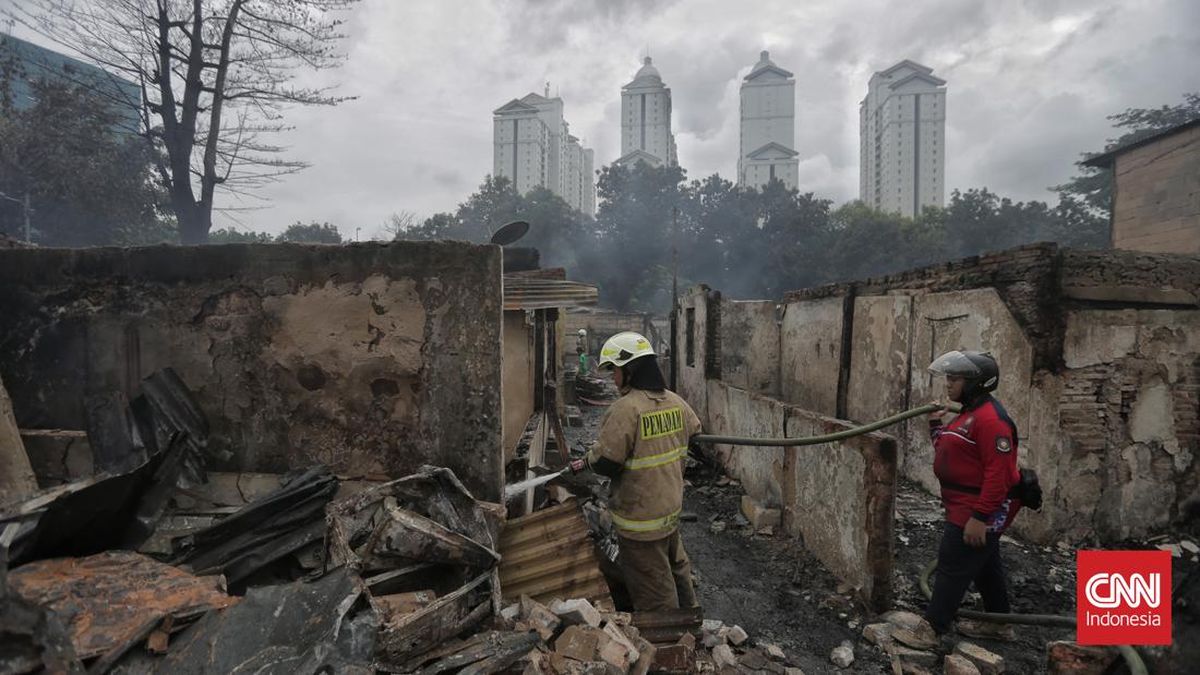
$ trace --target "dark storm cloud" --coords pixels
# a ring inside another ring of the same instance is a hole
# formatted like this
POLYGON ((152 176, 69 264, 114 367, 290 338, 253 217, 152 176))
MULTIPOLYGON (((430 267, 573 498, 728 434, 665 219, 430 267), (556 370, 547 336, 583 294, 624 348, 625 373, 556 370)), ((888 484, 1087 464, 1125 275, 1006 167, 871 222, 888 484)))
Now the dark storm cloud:
POLYGON ((947 189, 984 186, 1017 199, 1051 199, 1046 188, 1069 178, 1080 153, 1098 148, 1115 134, 1105 117, 1130 106, 1147 107, 1179 102, 1182 92, 1200 89, 1199 2, 1170 0, 1152 4, 1075 0, 1011 2, 940 0, 912 3, 767 1, 748 6, 715 0, 635 1, 508 0, 460 3, 396 3, 367 0, 350 21, 350 63, 330 79, 363 98, 348 107, 296 113, 296 152, 314 162, 313 168, 271 190, 276 206, 257 217, 274 229, 300 217, 377 223, 395 210, 413 210, 423 215, 455 208, 492 168, 491 111, 509 100, 549 85, 563 100, 572 132, 596 150, 597 168, 618 157, 620 88, 633 77, 647 48, 673 94, 674 125, 682 164, 693 179, 717 172, 733 178, 738 144, 738 85, 764 48, 797 78, 796 145, 800 154, 802 187, 840 202, 858 196, 858 108, 871 73, 907 57, 924 63, 948 81, 947 189))
POLYGON ((648 20, 680 0, 500 0, 501 14, 510 33, 509 44, 514 47, 540 53, 570 46, 573 31, 601 32, 614 30, 648 20))

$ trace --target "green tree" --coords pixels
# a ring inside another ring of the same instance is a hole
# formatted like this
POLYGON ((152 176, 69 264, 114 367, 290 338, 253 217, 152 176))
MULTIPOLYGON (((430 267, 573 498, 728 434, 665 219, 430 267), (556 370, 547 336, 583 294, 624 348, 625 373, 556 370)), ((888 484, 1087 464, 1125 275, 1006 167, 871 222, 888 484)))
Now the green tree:
POLYGON ((1038 202, 1015 203, 984 188, 952 192, 950 203, 945 207, 944 222, 946 237, 946 251, 952 258, 975 255, 985 251, 997 251, 1033 241, 1035 232, 1039 231, 1047 213, 1046 204, 1038 202))
POLYGON ((701 180, 694 180, 686 188, 682 196, 678 233, 672 235, 672 246, 679 246, 680 275, 738 295, 744 292, 742 282, 745 277, 744 252, 756 250, 760 233, 756 223, 757 204, 753 191, 742 190, 716 173, 701 180))
POLYGON ((788 290, 805 287, 826 281, 829 277, 827 252, 831 242, 830 201, 818 198, 811 193, 800 194, 798 190, 786 188, 780 181, 775 180, 770 182, 758 192, 759 219, 762 224, 761 253, 746 261, 748 268, 763 270, 757 291, 760 297, 778 297, 788 290))
POLYGON ((418 240, 449 239, 486 243, 499 228, 512 221, 523 220, 530 224, 529 233, 513 246, 538 248, 543 266, 563 266, 576 279, 592 253, 593 223, 592 219, 571 208, 560 196, 543 187, 536 187, 524 195, 517 193, 508 177, 485 177, 478 190, 459 205, 455 213, 437 213, 418 225, 410 224, 416 218, 401 218, 405 224, 400 227, 393 218, 388 224, 389 231, 396 231, 396 238, 418 240))
MULTIPOLYGON (((154 159, 148 147, 136 137, 118 131, 120 118, 111 103, 88 88, 56 80, 39 79, 29 82, 35 99, 33 106, 19 111, 8 97, 0 98, 0 192, 13 197, 29 197, 33 241, 48 246, 134 245, 176 241, 158 207, 164 196, 151 179, 154 159)), ((0 208, 0 230, 16 238, 23 237, 24 209, 7 201, 0 208)), ((11 77, 18 76, 12 69, 0 69, 0 90, 9 91, 11 77)))
POLYGON ((314 221, 308 224, 297 222, 290 226, 278 237, 277 242, 339 244, 343 243, 343 238, 337 227, 330 223, 318 223, 314 221))
POLYGON ((571 207, 560 196, 539 185, 522 197, 510 220, 524 220, 530 224, 529 233, 514 245, 532 247, 538 249, 543 267, 565 267, 569 274, 576 275, 582 272, 581 255, 586 261, 590 247, 594 245, 594 221, 571 207))
POLYGON ((1085 202, 1070 194, 1062 194, 1054 210, 1054 216, 1038 238, 1057 242, 1063 247, 1088 248, 1104 248, 1110 245, 1110 236, 1108 220, 1105 216, 1096 213, 1094 209, 1088 208, 1085 202))
POLYGON ((512 221, 523 206, 523 198, 514 187, 510 179, 502 176, 495 177, 488 175, 475 193, 457 207, 456 217, 460 230, 454 238, 481 243, 488 241, 494 232, 507 223, 512 221))
MULTIPOLYGON (((1184 93, 1182 104, 1164 105, 1157 108, 1131 108, 1108 117, 1115 129, 1126 130, 1119 137, 1108 140, 1102 152, 1108 151, 1200 117, 1200 92, 1184 93)), ((1050 188, 1062 198, 1070 197, 1077 201, 1068 207, 1073 210, 1081 205, 1107 220, 1111 202, 1111 171, 1080 165, 1081 173, 1066 183, 1050 188)), ((1083 233, 1079 238, 1085 241, 1093 241, 1096 235, 1090 233, 1083 233)), ((1099 153, 1091 152, 1083 155, 1084 159, 1099 153)))
MULTIPOLYGON (((674 210, 684 211, 686 172, 679 166, 654 167, 642 162, 636 162, 632 166, 616 165, 604 167, 600 172, 597 188, 600 205, 597 216, 596 243, 600 263, 593 277, 600 285, 603 300, 610 306, 623 310, 634 309, 666 311, 667 306, 648 306, 646 298, 663 297, 644 288, 637 293, 640 303, 634 304, 634 290, 638 287, 642 273, 656 265, 670 266, 673 237, 674 210)), ((658 287, 666 285, 666 292, 670 291, 669 280, 656 276, 658 287)))
POLYGON ((431 240, 454 239, 463 229, 461 224, 453 213, 436 213, 418 225, 397 231, 395 238, 399 240, 431 240))
POLYGON ((894 214, 877 211, 857 200, 841 206, 831 214, 830 242, 826 251, 828 264, 825 268, 822 281, 826 282, 851 280, 897 272, 911 267, 918 256, 910 239, 911 235, 920 231, 920 225, 917 221, 894 214))
POLYGON ((273 243, 275 238, 267 232, 257 232, 252 230, 242 231, 231 228, 222 228, 210 232, 209 238, 207 243, 212 244, 247 243, 273 243))

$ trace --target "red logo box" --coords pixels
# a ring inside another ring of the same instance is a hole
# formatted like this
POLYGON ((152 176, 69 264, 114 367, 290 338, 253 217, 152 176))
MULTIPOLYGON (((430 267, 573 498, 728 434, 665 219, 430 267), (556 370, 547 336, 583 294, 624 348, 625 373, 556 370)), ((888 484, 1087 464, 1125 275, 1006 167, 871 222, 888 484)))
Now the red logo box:
POLYGON ((1077 554, 1077 642, 1082 645, 1170 645, 1172 636, 1171 623, 1171 553, 1167 551, 1107 551, 1079 550, 1077 554))

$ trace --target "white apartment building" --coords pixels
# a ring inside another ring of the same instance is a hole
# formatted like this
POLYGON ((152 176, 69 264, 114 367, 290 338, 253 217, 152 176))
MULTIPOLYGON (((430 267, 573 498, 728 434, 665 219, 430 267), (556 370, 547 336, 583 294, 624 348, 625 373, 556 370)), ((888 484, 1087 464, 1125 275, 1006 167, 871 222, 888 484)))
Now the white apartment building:
POLYGON ((671 127, 671 91, 664 84, 658 71, 652 64, 652 59, 648 55, 633 80, 622 87, 621 128, 621 156, 616 163, 627 163, 640 160, 655 166, 668 165, 673 166, 678 164, 674 137, 671 127))
POLYGON ((563 100, 558 97, 550 98, 548 87, 545 96, 531 93, 520 99, 514 99, 493 112, 494 138, 494 154, 493 175, 508 177, 522 195, 537 186, 543 186, 560 196, 573 208, 588 214, 595 213, 595 183, 591 165, 592 151, 581 146, 577 138, 571 135, 563 114, 563 100))
POLYGON ((795 134, 795 81, 792 73, 778 66, 770 59, 768 51, 762 51, 758 62, 740 85, 740 134, 737 184, 746 187, 761 188, 773 179, 779 179, 787 188, 798 188, 798 153, 793 149, 795 134))
POLYGON ((918 215, 924 205, 940 206, 944 205, 945 165, 945 81, 933 75, 932 69, 909 60, 904 60, 886 70, 877 72, 870 78, 868 94, 860 105, 860 200, 881 211, 898 213, 911 217, 918 215))

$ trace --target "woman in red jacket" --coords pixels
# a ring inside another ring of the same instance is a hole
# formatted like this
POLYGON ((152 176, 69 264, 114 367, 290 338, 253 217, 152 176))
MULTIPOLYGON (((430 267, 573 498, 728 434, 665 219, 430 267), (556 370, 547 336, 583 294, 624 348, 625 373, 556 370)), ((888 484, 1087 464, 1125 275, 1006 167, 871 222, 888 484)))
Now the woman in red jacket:
MULTIPOLYGON (((926 617, 938 635, 947 633, 969 585, 974 583, 988 612, 1010 613, 1005 572, 999 549, 1000 537, 1020 509, 1020 502, 1009 493, 1021 479, 1017 464, 1018 444, 1017 427, 998 400, 991 395, 998 383, 999 371, 995 358, 984 352, 954 351, 942 355, 929 366, 929 371, 945 376, 947 397, 963 406, 959 414, 944 422, 945 412, 930 415, 930 431, 935 451, 934 472, 939 481, 946 520, 938 555, 937 573, 926 617)), ((958 625, 958 632, 979 637, 1010 637, 1012 628, 1003 625, 962 620, 958 625)))

